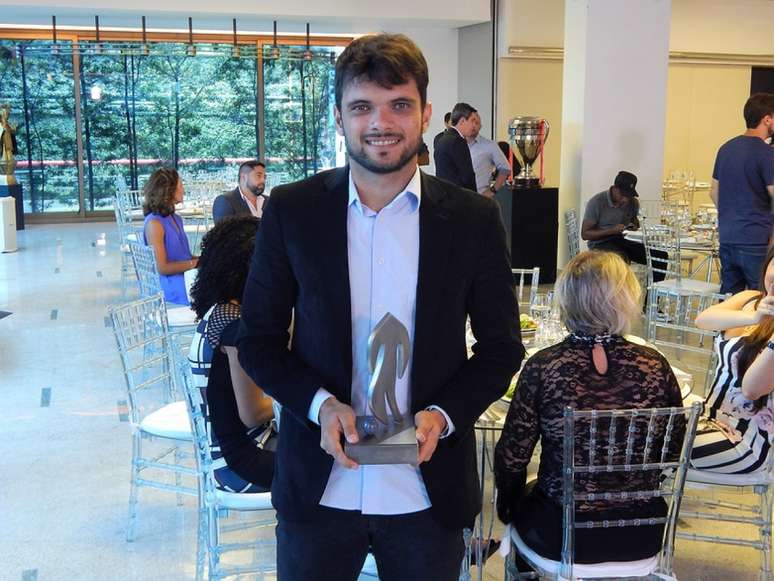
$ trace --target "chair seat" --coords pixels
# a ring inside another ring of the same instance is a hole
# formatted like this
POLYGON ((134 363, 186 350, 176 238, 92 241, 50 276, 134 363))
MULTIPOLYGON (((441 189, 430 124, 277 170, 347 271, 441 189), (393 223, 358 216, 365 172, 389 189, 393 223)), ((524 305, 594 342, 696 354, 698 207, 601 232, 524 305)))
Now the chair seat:
POLYGON ((271 492, 251 493, 235 493, 217 489, 216 492, 217 503, 219 507, 236 510, 272 510, 271 492))
POLYGON ((185 401, 178 401, 164 406, 146 416, 140 423, 140 428, 142 431, 155 436, 179 440, 189 441, 192 440, 192 433, 185 401))
POLYGON ((719 485, 738 486, 769 485, 773 483, 774 479, 771 473, 766 471, 758 471, 745 474, 724 474, 705 470, 689 469, 686 477, 688 483, 715 484, 719 485))
POLYGON ((175 307, 167 308, 167 314, 168 324, 170 327, 191 326, 195 325, 196 321, 196 314, 189 306, 181 306, 175 307))
POLYGON ((684 278, 679 281, 675 279, 667 279, 653 284, 654 287, 678 293, 683 292, 687 294, 698 293, 720 293, 720 284, 710 283, 693 279, 684 278))
MULTIPOLYGON (((573 569, 573 575, 578 578, 615 578, 638 577, 646 576, 654 572, 658 564, 658 554, 652 557, 632 562, 608 562, 596 564, 574 564, 573 569)), ((511 539, 521 555, 540 569, 552 575, 558 575, 562 563, 544 558, 534 551, 522 540, 515 527, 511 525, 511 539)))

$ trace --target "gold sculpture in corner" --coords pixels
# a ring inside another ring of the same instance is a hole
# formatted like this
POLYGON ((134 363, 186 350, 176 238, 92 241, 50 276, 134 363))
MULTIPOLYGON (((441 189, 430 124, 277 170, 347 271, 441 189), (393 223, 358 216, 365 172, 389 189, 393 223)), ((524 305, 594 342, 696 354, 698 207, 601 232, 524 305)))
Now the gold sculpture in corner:
POLYGON ((0 125, 2 132, 0 135, 0 185, 13 185, 17 184, 15 176, 16 161, 15 156, 18 151, 15 133, 17 126, 10 122, 10 105, 6 103, 0 106, 0 125))

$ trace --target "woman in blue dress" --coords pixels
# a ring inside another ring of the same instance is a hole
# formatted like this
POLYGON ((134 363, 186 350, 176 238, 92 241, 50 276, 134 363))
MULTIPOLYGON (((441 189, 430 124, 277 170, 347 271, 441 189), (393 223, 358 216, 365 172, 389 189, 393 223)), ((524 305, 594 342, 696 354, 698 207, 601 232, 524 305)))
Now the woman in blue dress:
POLYGON ((153 173, 145 184, 143 190, 145 199, 143 209, 145 217, 144 224, 144 238, 145 244, 153 247, 160 276, 162 291, 167 302, 182 305, 190 305, 185 289, 184 272, 196 268, 198 263, 198 257, 192 256, 182 219, 175 214, 175 204, 183 202, 184 193, 182 180, 176 170, 169 168, 160 168, 153 173))

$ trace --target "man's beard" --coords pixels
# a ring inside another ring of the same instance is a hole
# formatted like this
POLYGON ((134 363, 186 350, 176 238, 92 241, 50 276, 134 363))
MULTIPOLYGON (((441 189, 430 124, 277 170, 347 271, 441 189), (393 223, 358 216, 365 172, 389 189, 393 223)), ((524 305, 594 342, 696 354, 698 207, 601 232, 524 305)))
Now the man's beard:
POLYGON ((255 195, 255 196, 259 196, 263 193, 265 189, 265 185, 253 184, 248 183, 247 187, 248 187, 249 191, 255 195))
MULTIPOLYGON (((387 174, 395 172, 403 168, 414 159, 418 151, 422 141, 421 133, 414 144, 410 144, 405 149, 397 161, 390 163, 382 163, 368 156, 363 147, 357 150, 351 145, 351 141, 345 132, 345 140, 348 156, 365 169, 373 173, 380 174, 387 174)), ((368 136, 372 139, 380 136, 368 136)))

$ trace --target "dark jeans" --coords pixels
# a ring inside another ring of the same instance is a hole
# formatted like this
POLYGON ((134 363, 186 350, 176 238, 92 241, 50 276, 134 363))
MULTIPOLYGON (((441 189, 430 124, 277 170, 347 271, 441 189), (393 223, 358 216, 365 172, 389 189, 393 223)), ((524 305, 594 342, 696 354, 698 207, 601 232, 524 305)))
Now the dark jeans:
POLYGON ((464 550, 462 531, 444 528, 431 517, 429 510, 403 515, 363 515, 359 512, 324 508, 325 516, 316 522, 290 522, 278 515, 277 536, 278 581, 355 581, 358 577, 368 552, 374 555, 381 581, 456 581, 459 576, 464 550))
POLYGON ((719 254, 721 265, 721 293, 736 293, 746 289, 758 290, 759 280, 767 249, 767 244, 727 244, 721 243, 719 247, 719 254))
MULTIPOLYGON (((620 255, 627 263, 634 262, 645 265, 647 264, 646 252, 643 244, 641 243, 628 240, 621 236, 600 243, 594 246, 592 250, 610 251, 620 255)), ((657 250, 652 250, 653 264, 654 268, 653 277, 653 282, 658 282, 665 279, 665 272, 660 272, 656 270, 667 271, 667 264, 662 261, 667 259, 668 255, 665 251, 657 250), (659 258, 663 260, 655 260, 659 258)))

